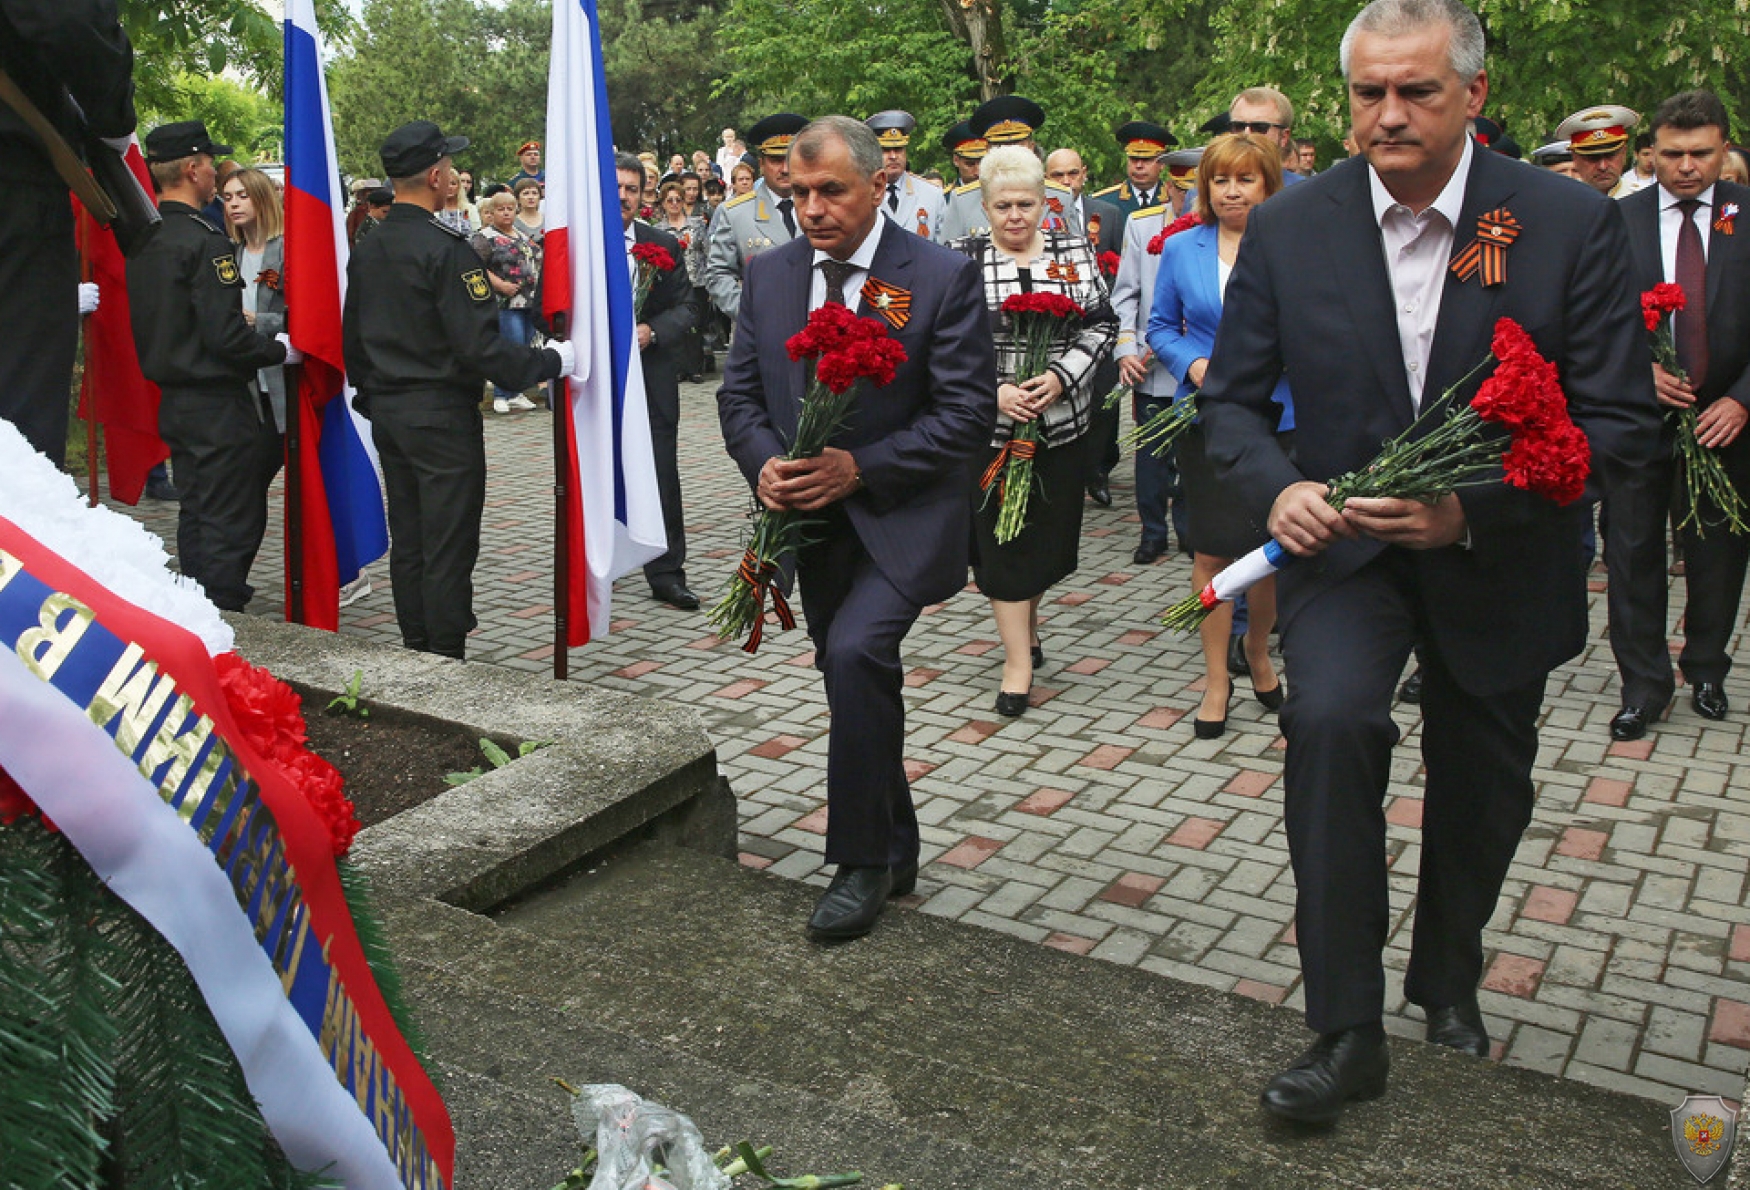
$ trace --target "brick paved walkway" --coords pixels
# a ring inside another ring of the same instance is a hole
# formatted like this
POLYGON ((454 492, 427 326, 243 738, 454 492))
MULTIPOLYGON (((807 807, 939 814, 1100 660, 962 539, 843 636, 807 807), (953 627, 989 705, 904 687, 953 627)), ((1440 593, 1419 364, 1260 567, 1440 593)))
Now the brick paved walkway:
MULTIPOLYGON (((1114 477, 1115 509, 1088 508, 1080 571, 1041 608, 1046 665, 1035 678, 1034 706, 1021 720, 1001 720, 991 708, 1001 665, 986 603, 970 591, 926 612, 908 641, 909 766, 925 838, 916 908, 1053 946, 1294 1007, 1302 1002, 1292 930, 1293 887, 1281 825, 1281 747, 1273 716, 1252 700, 1236 701, 1225 737, 1198 742, 1181 718, 1194 715, 1200 690, 1194 643, 1158 629, 1159 612, 1188 588, 1189 565, 1175 558, 1145 570, 1130 564, 1137 532, 1128 459, 1114 477)), ((1726 723, 1704 723, 1683 699, 1647 741, 1613 745, 1605 726, 1619 704, 1603 626, 1602 576, 1595 576, 1592 644, 1551 680, 1540 755, 1538 805, 1487 936, 1488 968, 1480 1000, 1503 1060, 1676 1104, 1689 1091, 1740 1096, 1750 1049, 1750 913, 1744 906, 1750 857, 1750 686, 1728 683, 1736 710, 1726 723)), ((703 618, 654 603, 637 574, 618 584, 613 635, 572 654, 573 678, 696 707, 741 803, 743 862, 797 879, 819 881, 827 712, 804 634, 773 632, 755 658, 715 639, 703 618)), ((544 412, 487 418, 490 477, 471 659, 538 673, 551 669, 550 432, 544 412)), ((747 494, 722 450, 710 385, 684 387, 683 463, 693 589, 709 600, 737 558, 747 494)), ((1417 712, 1398 708, 1403 731, 1387 813, 1393 865, 1388 1029, 1420 1037, 1420 1017, 1402 1001, 1421 810, 1417 712)), ((343 632, 398 643, 385 565, 377 565, 374 593, 343 613, 343 632)), ((254 582, 270 595, 280 589, 278 544, 271 542, 254 582)), ((137 515, 173 540, 173 507, 146 502, 137 515)))

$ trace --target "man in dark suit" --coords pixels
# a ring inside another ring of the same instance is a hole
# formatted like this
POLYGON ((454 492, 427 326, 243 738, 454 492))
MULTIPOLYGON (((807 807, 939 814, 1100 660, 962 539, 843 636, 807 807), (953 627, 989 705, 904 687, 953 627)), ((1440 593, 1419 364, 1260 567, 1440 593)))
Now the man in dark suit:
POLYGON ((1291 683, 1285 709, 1285 822, 1297 886, 1297 929, 1309 1025, 1321 1036, 1296 1064, 1269 1081, 1261 1100, 1271 1114, 1307 1123, 1335 1120, 1347 1100, 1383 1094, 1387 1070, 1382 952, 1390 927, 1383 807, 1397 732, 1390 715, 1393 686, 1414 644, 1422 647, 1425 785, 1418 904, 1404 994, 1427 1012, 1429 1041, 1482 1056, 1490 1047, 1475 995, 1483 964, 1482 933, 1533 805, 1537 720, 1548 671, 1579 651, 1588 627, 1578 509, 1495 481, 1425 504, 1403 499, 1353 499, 1340 514, 1326 503, 1327 479, 1364 465, 1428 403, 1486 358, 1497 318, 1516 319, 1559 370, 1569 407, 1598 461, 1642 462, 1657 422, 1620 216, 1611 201, 1473 146, 1465 131, 1488 95, 1480 23, 1458 0, 1374 0, 1352 23, 1342 54, 1356 136, 1366 152, 1252 210, 1199 403, 1212 459, 1276 540, 1297 557, 1278 577, 1282 647, 1291 683), (1448 267, 1481 233, 1484 214, 1512 215, 1520 229, 1497 272, 1448 267), (1284 372, 1294 379, 1295 461, 1277 445, 1271 390, 1284 372))
MULTIPOLYGON (((660 501, 666 529, 668 550, 643 568, 654 598, 681 610, 696 610, 701 602, 687 586, 684 568, 686 553, 683 508, 678 463, 678 433, 680 406, 677 354, 696 317, 691 301, 691 287, 678 241, 669 233, 637 220, 645 176, 641 161, 629 153, 616 154, 619 199, 628 258, 636 243, 654 243, 668 252, 676 267, 657 276, 644 302, 636 329, 642 363, 660 501)), ((634 279, 638 265, 631 263, 634 279)))
POLYGON ((903 231, 879 214, 886 190, 881 149, 874 133, 860 121, 834 116, 816 120, 796 138, 788 163, 802 238, 750 260, 739 322, 718 396, 725 445, 765 508, 803 511, 818 518, 812 541, 796 557, 802 604, 832 716, 828 755, 826 860, 839 868, 808 923, 817 939, 850 939, 872 929, 888 896, 909 893, 916 881, 920 839, 903 762, 904 716, 900 644, 925 605, 947 599, 965 584, 970 536, 971 460, 991 436, 996 414, 994 348, 976 262, 903 231), (875 316, 865 285, 910 299, 884 317, 908 356, 890 385, 860 392, 832 446, 816 458, 785 461, 807 383, 804 364, 790 361, 784 344, 804 327, 810 311, 834 300, 875 316))
MULTIPOLYGON (((1675 340, 1686 381, 1652 364, 1658 400, 1669 408, 1698 407, 1698 442, 1717 451, 1738 491, 1750 493, 1750 438, 1743 434, 1750 397, 1750 240, 1732 234, 1737 212, 1750 208, 1750 189, 1719 180, 1729 134, 1727 111, 1717 97, 1707 91, 1690 91, 1666 100, 1652 118, 1657 183, 1620 200, 1631 244, 1633 284, 1641 293, 1664 281, 1683 286, 1688 304, 1675 318, 1675 340)), ((1673 426, 1662 424, 1654 463, 1606 475, 1605 497, 1610 642, 1622 679, 1622 708, 1610 723, 1616 739, 1637 739, 1661 716, 1675 689, 1667 638, 1666 522, 1676 467, 1673 426)), ((1681 530, 1686 586, 1685 643, 1679 661, 1699 715, 1718 721, 1729 711, 1723 681, 1732 664, 1725 647, 1735 626, 1750 553, 1750 540, 1728 531, 1712 503, 1700 509, 1701 523, 1681 530)))

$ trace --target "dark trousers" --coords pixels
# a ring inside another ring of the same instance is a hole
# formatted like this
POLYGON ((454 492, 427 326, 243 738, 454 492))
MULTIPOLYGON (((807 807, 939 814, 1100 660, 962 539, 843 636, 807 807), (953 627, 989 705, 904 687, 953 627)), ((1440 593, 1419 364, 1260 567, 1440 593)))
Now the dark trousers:
POLYGON ((678 458, 679 400, 678 385, 671 369, 653 370, 647 376, 646 393, 659 498, 665 526, 667 551, 644 566, 644 574, 651 583, 685 582, 686 541, 678 458))
POLYGON ((0 417, 14 424, 30 444, 60 466, 64 464, 73 366, 79 328, 77 289, 79 278, 72 214, 66 187, 18 183, 8 188, 4 208, 0 210, 0 364, 0 417))
POLYGON ((283 459, 282 442, 263 399, 241 385, 236 391, 164 389, 159 410, 159 432, 169 448, 181 497, 177 533, 178 563, 182 573, 198 581, 214 604, 223 610, 244 611, 255 591, 247 579, 267 529, 267 493, 283 459))
POLYGON ((799 583, 808 632, 815 647, 815 664, 823 676, 832 725, 829 738, 827 776, 828 816, 825 858, 828 863, 861 866, 897 866, 916 860, 919 847, 918 827, 905 770, 902 642, 921 611, 884 578, 840 513, 831 518, 823 539, 799 553, 799 583))
POLYGON ((1602 522, 1605 544, 1604 558, 1608 576, 1607 605, 1610 645, 1621 679, 1623 705, 1645 707, 1656 714, 1672 699, 1675 682, 1668 646, 1667 522, 1675 473, 1667 452, 1656 461, 1630 468, 1613 466, 1606 472, 1602 522))
POLYGON ((1284 626, 1281 646, 1291 682, 1281 721, 1286 738, 1285 821, 1297 886, 1297 937, 1305 983, 1307 1024, 1321 1034, 1381 1019, 1385 984, 1381 955, 1393 922, 1388 896, 1384 804, 1398 731, 1389 715, 1394 687, 1413 644, 1422 643, 1425 787, 1418 897, 1405 994, 1424 1008, 1458 1004, 1473 998, 1482 973, 1482 934, 1532 809, 1536 727, 1545 681, 1481 698, 1459 689, 1439 652, 1427 641, 1409 557, 1390 549, 1345 581, 1297 609, 1284 626))
MULTIPOLYGON (((1165 547, 1169 541, 1169 528, 1183 543, 1185 515, 1179 478, 1171 447, 1157 456, 1148 446, 1137 449, 1134 463, 1137 506, 1142 525, 1141 540, 1143 544, 1165 547)), ((1137 392, 1133 394, 1133 416, 1135 424, 1140 426, 1173 403, 1172 396, 1156 397, 1137 392)))
POLYGON ((477 622, 472 610, 472 574, 479 550, 486 472, 482 419, 478 408, 449 394, 371 395, 369 403, 373 437, 384 472, 391 546, 390 571, 398 623, 407 648, 463 658, 467 636, 477 622))

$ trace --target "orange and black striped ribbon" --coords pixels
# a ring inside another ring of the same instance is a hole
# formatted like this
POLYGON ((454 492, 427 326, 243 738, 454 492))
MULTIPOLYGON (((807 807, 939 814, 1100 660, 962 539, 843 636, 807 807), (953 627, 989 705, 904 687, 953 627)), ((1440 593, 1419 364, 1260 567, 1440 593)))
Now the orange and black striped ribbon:
POLYGON ((782 591, 772 582, 777 572, 775 565, 763 562, 749 549, 738 566, 738 577, 753 588, 756 604, 755 615, 748 640, 742 649, 750 654, 756 653, 763 639, 765 599, 769 591, 773 608, 783 629, 792 630, 796 625, 795 618, 782 591))
POLYGON ((1072 263, 1060 264, 1053 260, 1047 267, 1047 278, 1054 280, 1059 280, 1069 284, 1079 284, 1080 280, 1078 267, 1072 263))
MULTIPOLYGON (((1036 456, 1038 445, 1037 440, 1011 438, 1006 441, 981 478, 980 485, 981 490, 986 490, 1001 477, 1009 461, 1031 459, 1036 456)), ((1004 495, 1004 489, 999 487, 998 495, 999 501, 1004 495)))
POLYGON ((1449 267, 1461 283, 1480 273, 1483 287, 1495 287, 1506 281, 1506 251, 1519 235, 1520 225, 1507 208, 1498 208, 1479 217, 1476 238, 1452 260, 1449 267))
POLYGON ((871 277, 865 281, 860 292, 867 310, 884 319, 895 329, 903 329, 908 322, 911 305, 911 295, 909 291, 871 277))

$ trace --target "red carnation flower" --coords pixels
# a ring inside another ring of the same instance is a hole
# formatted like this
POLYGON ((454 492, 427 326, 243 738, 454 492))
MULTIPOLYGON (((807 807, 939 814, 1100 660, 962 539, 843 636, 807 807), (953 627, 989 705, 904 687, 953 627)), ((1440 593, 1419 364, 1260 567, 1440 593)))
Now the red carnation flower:
POLYGON ((1107 251, 1100 254, 1098 258, 1098 263, 1102 272, 1109 276, 1116 276, 1121 264, 1121 258, 1117 252, 1107 251))
POLYGON ((903 346, 896 340, 884 336, 849 342, 837 349, 822 355, 817 366, 817 375, 821 383, 835 394, 842 394, 860 379, 870 379, 875 387, 883 387, 892 382, 898 367, 907 358, 903 346))
POLYGON ((1649 332, 1657 331, 1660 322, 1666 315, 1675 313, 1685 308, 1686 296, 1680 285, 1669 283, 1660 283, 1640 296, 1644 323, 1649 332))
POLYGON ((786 341, 786 350, 791 360, 820 357, 848 343, 884 337, 887 333, 885 324, 875 319, 859 317, 844 305, 834 302, 825 304, 810 314, 804 329, 786 341))
POLYGON ((1201 220, 1196 211, 1190 211, 1178 217, 1168 224, 1154 237, 1148 242, 1147 251, 1153 255, 1160 255, 1167 239, 1181 232, 1201 224, 1201 220))
POLYGON ((661 272, 671 272, 677 266, 671 254, 659 244, 645 242, 635 244, 631 250, 631 256, 639 263, 661 272))
POLYGON ((359 828, 354 805, 344 794, 341 774, 330 763, 313 753, 305 751, 284 768, 285 775, 298 789, 324 826, 329 836, 332 852, 337 859, 346 855, 359 828))
POLYGON ((281 765, 304 751, 307 738, 299 696, 287 685, 276 678, 266 669, 252 665, 232 651, 214 657, 215 670, 228 707, 245 738, 265 759, 281 765))
POLYGON ((1085 313, 1082 307, 1071 299, 1061 294, 1042 292, 1014 294, 1003 301, 1001 309, 1010 315, 1039 314, 1057 318, 1082 318, 1085 313))
POLYGON ((1507 484, 1543 495, 1559 505, 1571 504, 1582 495, 1590 466, 1590 447, 1584 433, 1570 421, 1550 427, 1546 432, 1516 437, 1511 448, 1502 456, 1507 484))

